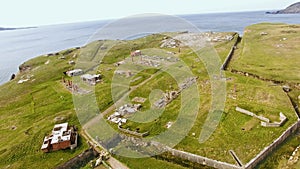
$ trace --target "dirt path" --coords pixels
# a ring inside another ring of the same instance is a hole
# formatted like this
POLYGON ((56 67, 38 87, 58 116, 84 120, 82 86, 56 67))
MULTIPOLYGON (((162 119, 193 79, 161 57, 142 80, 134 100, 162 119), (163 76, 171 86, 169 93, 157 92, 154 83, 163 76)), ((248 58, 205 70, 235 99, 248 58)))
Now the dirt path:
MULTIPOLYGON (((85 124, 83 127, 84 132, 87 137, 86 138, 95 144, 103 148, 104 149, 96 140, 89 135, 86 131, 88 129, 98 122, 107 114, 111 112, 115 109, 115 105, 119 103, 130 94, 130 93, 146 83, 152 79, 156 76, 162 72, 160 71, 158 71, 147 79, 138 85, 131 87, 131 89, 126 93, 114 104, 97 116, 85 124)), ((108 162, 113 169, 129 169, 127 166, 120 162, 116 159, 112 157, 110 157, 108 161, 108 162)))
POLYGON ((110 157, 109 160, 106 161, 109 163, 112 168, 113 169, 130 169, 122 163, 115 159, 116 158, 110 157))

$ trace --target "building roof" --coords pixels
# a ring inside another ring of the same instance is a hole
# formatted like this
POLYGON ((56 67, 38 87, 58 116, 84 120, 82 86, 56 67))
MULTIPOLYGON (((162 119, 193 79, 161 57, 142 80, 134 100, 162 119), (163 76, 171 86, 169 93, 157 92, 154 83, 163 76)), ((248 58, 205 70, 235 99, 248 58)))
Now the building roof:
POLYGON ((71 73, 82 72, 82 69, 76 69, 68 71, 68 73, 71 73))
POLYGON ((90 79, 99 78, 101 75, 100 74, 94 75, 89 74, 85 74, 81 76, 81 78, 90 79))
POLYGON ((56 143, 70 140, 70 137, 71 133, 72 132, 68 131, 68 123, 61 123, 63 124, 59 124, 55 125, 52 132, 53 136, 51 142, 51 144, 55 144, 56 143))
MULTIPOLYGON (((73 135, 74 131, 72 128, 69 128, 68 123, 61 123, 63 124, 58 124, 54 125, 51 135, 45 137, 43 141, 43 143, 41 148, 44 152, 44 150, 47 152, 46 150, 51 151, 49 150, 53 147, 50 145, 63 143, 64 146, 66 146, 66 144, 64 144, 64 142, 68 141, 69 146, 71 146, 71 140, 74 139, 70 137, 73 135)), ((76 135, 78 134, 75 131, 76 135)), ((77 141, 77 138, 76 139, 77 141)))

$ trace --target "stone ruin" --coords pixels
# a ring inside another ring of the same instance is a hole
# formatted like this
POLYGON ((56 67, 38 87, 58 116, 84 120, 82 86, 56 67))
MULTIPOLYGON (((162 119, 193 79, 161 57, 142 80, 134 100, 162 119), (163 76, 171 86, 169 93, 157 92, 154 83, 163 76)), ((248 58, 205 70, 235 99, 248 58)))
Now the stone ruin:
POLYGON ((160 47, 163 48, 175 48, 180 46, 180 42, 177 40, 172 38, 164 37, 164 40, 162 40, 161 45, 160 47))
POLYGON ((279 115, 280 115, 280 121, 278 122, 269 123, 261 121, 261 126, 268 127, 279 127, 283 125, 287 120, 287 118, 281 111, 279 115))
POLYGON ((71 92, 73 93, 82 94, 87 94, 91 92, 90 90, 86 90, 82 88, 78 88, 80 87, 76 84, 74 84, 72 80, 68 80, 63 77, 62 76, 62 80, 61 81, 66 88, 67 89, 71 92))
POLYGON ((187 78, 183 83, 179 85, 180 91, 184 90, 184 89, 188 88, 193 85, 193 84, 197 82, 198 77, 189 77, 191 78, 187 78))
POLYGON ((182 33, 177 35, 173 38, 171 38, 165 37, 163 41, 162 39, 161 46, 159 47, 164 48, 175 48, 185 46, 193 46, 202 47, 204 46, 206 42, 223 42, 230 41, 234 39, 234 35, 225 35, 221 33, 213 32, 208 32, 204 33, 182 33))
POLYGON ((134 75, 135 74, 128 70, 116 70, 114 73, 118 75, 124 75, 128 78, 134 75))
POLYGON ((127 123, 127 118, 125 118, 126 115, 130 115, 135 113, 136 112, 142 107, 141 104, 126 104, 122 106, 115 110, 115 112, 106 119, 108 120, 119 125, 119 126, 123 124, 127 123))
POLYGON ((290 165, 296 164, 299 160, 299 153, 298 153, 300 148, 300 144, 299 146, 297 146, 295 150, 293 152, 291 156, 290 156, 288 161, 287 164, 290 165))
POLYGON ((244 109, 240 108, 241 107, 236 107, 236 111, 237 111, 244 114, 254 117, 260 120, 261 120, 261 126, 266 127, 279 127, 283 125, 287 120, 287 118, 281 111, 279 115, 280 116, 280 120, 279 122, 275 122, 271 123, 270 119, 267 118, 262 116, 256 115, 256 114, 244 109))
POLYGON ((179 93, 176 91, 169 91, 171 92, 164 93, 164 96, 154 103, 154 107, 155 106, 158 108, 162 108, 166 106, 168 104, 173 100, 177 98, 180 93, 179 93))
POLYGON ((153 60, 162 62, 166 61, 171 62, 178 62, 179 60, 179 58, 175 57, 168 56, 170 57, 156 56, 157 55, 153 56, 143 55, 142 58, 142 60, 146 59, 147 60, 153 60))
POLYGON ((148 99, 140 97, 136 97, 131 100, 134 102, 143 103, 148 99))
POLYGON ((193 84, 197 82, 197 77, 189 77, 191 78, 187 78, 183 83, 179 85, 179 90, 177 91, 172 91, 164 93, 164 94, 165 95, 153 104, 158 108, 162 108, 166 106, 168 104, 173 100, 177 98, 181 92, 183 90, 188 88, 193 85, 193 84))
POLYGON ((158 67, 161 65, 160 62, 151 60, 140 60, 142 61, 138 61, 137 63, 143 65, 157 68, 158 67))
POLYGON ((268 33, 266 32, 261 32, 260 35, 263 36, 268 35, 268 33))
MULTIPOLYGON (((20 84, 21 84, 30 80, 31 80, 32 77, 34 77, 34 75, 23 75, 17 83, 20 84)), ((32 79, 33 82, 35 79, 32 79)))

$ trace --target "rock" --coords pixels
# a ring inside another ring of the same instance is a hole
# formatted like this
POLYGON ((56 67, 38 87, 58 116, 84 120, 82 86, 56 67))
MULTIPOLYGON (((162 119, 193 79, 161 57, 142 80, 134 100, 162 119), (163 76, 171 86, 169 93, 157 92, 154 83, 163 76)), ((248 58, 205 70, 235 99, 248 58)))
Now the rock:
POLYGON ((14 74, 12 74, 10 80, 14 80, 16 75, 14 74))
POLYGON ((32 68, 28 65, 23 64, 19 66, 19 70, 20 72, 24 72, 31 69, 32 68))
POLYGON ((286 92, 290 92, 291 90, 291 88, 289 86, 285 85, 284 87, 283 85, 283 90, 286 92))
POLYGON ((65 119, 66 118, 62 116, 58 116, 54 118, 54 121, 57 122, 61 121, 65 119))
POLYGON ((268 35, 268 33, 266 32, 261 32, 260 34, 261 36, 266 35, 268 35))
POLYGON ((12 126, 11 129, 12 130, 16 130, 18 128, 16 126, 12 126))

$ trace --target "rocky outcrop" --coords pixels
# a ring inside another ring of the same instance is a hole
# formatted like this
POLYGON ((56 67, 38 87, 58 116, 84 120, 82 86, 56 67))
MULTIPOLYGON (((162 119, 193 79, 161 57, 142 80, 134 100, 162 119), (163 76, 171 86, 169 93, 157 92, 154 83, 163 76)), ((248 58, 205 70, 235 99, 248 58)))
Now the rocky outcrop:
POLYGON ((14 80, 16 76, 15 74, 12 74, 10 80, 14 80))
POLYGON ((267 14, 293 14, 300 13, 300 2, 296 2, 298 3, 295 3, 291 5, 285 9, 273 12, 267 12, 267 14))
POLYGON ((20 74, 22 72, 24 72, 31 69, 31 66, 23 64, 19 66, 19 70, 20 74))

